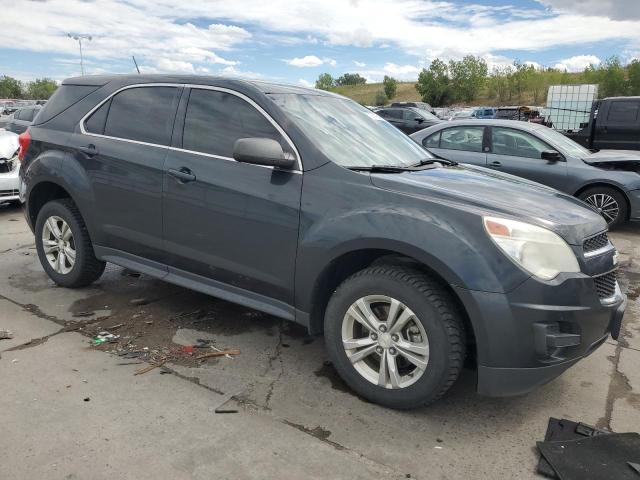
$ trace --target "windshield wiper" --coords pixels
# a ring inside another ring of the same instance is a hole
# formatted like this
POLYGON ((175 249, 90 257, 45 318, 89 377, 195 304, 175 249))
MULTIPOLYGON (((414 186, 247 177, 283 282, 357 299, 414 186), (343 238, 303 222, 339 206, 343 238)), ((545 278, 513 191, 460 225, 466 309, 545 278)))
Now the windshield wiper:
POLYGON ((441 157, 437 157, 435 158, 429 158, 423 159, 418 163, 411 166, 412 168, 420 167, 428 165, 431 165, 435 163, 442 163, 450 166, 454 166, 458 164, 457 162, 445 159, 441 157))
POLYGON ((350 166, 346 168, 357 171, 368 171, 374 173, 399 173, 414 170, 410 167, 399 166, 389 165, 373 165, 369 166, 350 166))

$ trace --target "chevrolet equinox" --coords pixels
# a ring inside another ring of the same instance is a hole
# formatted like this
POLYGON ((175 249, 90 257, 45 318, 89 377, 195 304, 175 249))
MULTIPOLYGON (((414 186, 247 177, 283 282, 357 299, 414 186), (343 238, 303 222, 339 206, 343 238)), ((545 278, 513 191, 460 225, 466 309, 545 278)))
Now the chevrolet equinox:
POLYGON ((544 186, 505 174, 436 158, 378 115, 343 97, 317 90, 270 83, 198 76, 90 76, 65 80, 20 140, 21 194, 43 268, 58 286, 82 287, 100 278, 107 262, 300 323, 313 334, 324 332, 328 355, 345 382, 362 397, 393 408, 412 408, 438 400, 455 382, 467 357, 477 368, 477 391, 490 396, 520 395, 552 379, 618 333, 626 302, 616 280, 617 256, 601 216, 580 201, 544 186))

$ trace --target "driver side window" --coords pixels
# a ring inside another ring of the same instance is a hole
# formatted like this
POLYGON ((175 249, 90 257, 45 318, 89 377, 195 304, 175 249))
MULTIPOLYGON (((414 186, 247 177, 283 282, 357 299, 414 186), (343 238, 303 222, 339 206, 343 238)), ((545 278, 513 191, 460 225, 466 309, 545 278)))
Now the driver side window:
POLYGON ((536 137, 528 133, 514 129, 498 127, 492 127, 492 145, 494 154, 540 159, 542 151, 555 150, 547 144, 536 137))

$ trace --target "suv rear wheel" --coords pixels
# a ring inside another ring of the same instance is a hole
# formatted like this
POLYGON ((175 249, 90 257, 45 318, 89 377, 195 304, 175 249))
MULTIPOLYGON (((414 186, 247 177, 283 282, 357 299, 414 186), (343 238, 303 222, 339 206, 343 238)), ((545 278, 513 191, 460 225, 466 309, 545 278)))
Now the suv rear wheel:
POLYGON ((100 278, 105 268, 105 262, 99 261, 95 256, 86 226, 79 211, 71 199, 61 199, 49 202, 42 207, 37 217, 35 231, 36 247, 41 264, 51 279, 60 286, 73 288, 85 286, 100 278))
POLYGON ((448 293, 437 283, 419 271, 397 266, 374 266, 358 272, 343 282, 331 298, 325 316, 325 335, 329 356, 341 376, 351 388, 366 399, 389 407, 402 409, 413 408, 431 403, 441 397, 456 380, 462 368, 465 355, 465 335, 463 323, 455 303, 448 293))

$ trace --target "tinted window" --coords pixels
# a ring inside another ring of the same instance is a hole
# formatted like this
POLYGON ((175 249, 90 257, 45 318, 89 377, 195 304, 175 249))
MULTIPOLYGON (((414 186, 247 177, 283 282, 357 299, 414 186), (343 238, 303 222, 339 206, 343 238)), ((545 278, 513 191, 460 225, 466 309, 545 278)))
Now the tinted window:
POLYGON ((482 152, 482 146, 484 127, 455 127, 442 130, 441 135, 440 148, 446 149, 459 150, 474 152, 482 152))
POLYGON ((38 124, 44 123, 76 103, 80 100, 99 88, 98 86, 63 85, 61 85, 47 102, 42 112, 37 119, 38 124))
POLYGON ((430 136, 423 139, 423 145, 428 148, 438 148, 439 146, 441 132, 439 130, 438 132, 430 136))
POLYGON ((640 106, 640 102, 624 101, 613 101, 611 104, 607 119, 611 122, 619 122, 623 123, 636 121, 638 117, 638 111, 640 106))
POLYGON ((517 130, 506 128, 494 127, 492 130, 492 145, 494 154, 515 156, 540 159, 542 151, 549 150, 554 150, 549 145, 530 134, 517 130))
POLYGON ((189 150, 232 158, 234 144, 237 139, 257 137, 270 138, 279 141, 285 151, 292 151, 276 129, 265 117, 246 101, 235 95, 224 92, 200 89, 193 89, 190 94, 185 119, 183 138, 183 148, 189 150))
POLYGON ((403 111, 399 109, 386 109, 388 110, 383 110, 382 109, 381 114, 384 118, 395 119, 402 119, 403 117, 403 111))
POLYGON ((27 121, 30 122, 34 119, 35 109, 30 108, 28 109, 23 109, 21 115, 21 120, 27 121))
POLYGON ((84 126, 86 131, 90 133, 100 134, 104 134, 105 123, 111 102, 110 100, 106 102, 99 108, 85 121, 84 126))
POLYGON ((125 90, 119 93, 112 98, 104 130, 104 134, 109 136, 145 142, 154 144, 165 145, 169 144, 174 117, 175 105, 178 89, 174 87, 138 87, 125 90))

